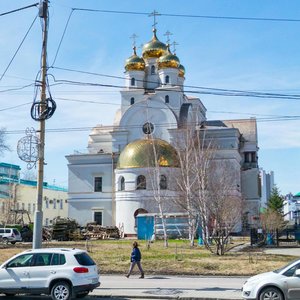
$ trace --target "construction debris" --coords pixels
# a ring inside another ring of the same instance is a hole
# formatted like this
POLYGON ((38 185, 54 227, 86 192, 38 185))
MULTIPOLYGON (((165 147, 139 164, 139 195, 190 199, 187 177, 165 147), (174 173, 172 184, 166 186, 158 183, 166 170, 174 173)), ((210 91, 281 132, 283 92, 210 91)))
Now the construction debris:
POLYGON ((82 232, 83 235, 85 239, 119 239, 120 237, 119 229, 115 226, 104 226, 98 225, 95 223, 88 223, 85 230, 83 231, 82 232))
POLYGON ((76 239, 82 239, 78 223, 73 219, 67 218, 58 217, 53 220, 52 239, 60 241, 68 241, 76 239))

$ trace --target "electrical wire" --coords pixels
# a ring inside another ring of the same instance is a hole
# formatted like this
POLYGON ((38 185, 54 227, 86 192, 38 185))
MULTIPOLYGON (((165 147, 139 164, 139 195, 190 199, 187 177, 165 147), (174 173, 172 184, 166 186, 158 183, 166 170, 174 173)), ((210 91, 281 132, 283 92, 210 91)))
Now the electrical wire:
POLYGON ((14 54, 8 65, 3 73, 0 78, 0 83, 1 81, 9 68, 11 65, 17 54, 24 42, 28 35, 36 20, 38 16, 37 14, 30 26, 22 40, 14 54))
POLYGON ((53 66, 55 64, 59 51, 61 47, 62 42, 64 38, 67 28, 69 24, 69 22, 74 11, 73 9, 72 9, 67 20, 63 33, 61 38, 56 52, 55 55, 52 65, 53 66))
MULTIPOLYGON (((155 14, 158 16, 175 17, 191 18, 212 19, 233 20, 254 21, 262 21, 283 22, 300 22, 300 19, 284 18, 269 18, 263 17, 265 18, 251 17, 244 17, 226 16, 222 16, 202 15, 182 14, 160 13, 155 14)), ((151 16, 151 13, 147 12, 126 11, 108 10, 93 9, 85 8, 74 8, 73 6, 72 10, 77 11, 97 12, 102 13, 124 14, 135 15, 142 15, 151 16)))
POLYGON ((3 16, 13 13, 18 12, 22 10, 24 10, 32 7, 36 7, 40 4, 38 3, 34 3, 36 4, 29 5, 25 7, 20 8, 10 11, 3 13, 0 14, 0 17, 3 16))
MULTIPOLYGON (((300 94, 292 94, 272 93, 260 92, 243 90, 214 88, 201 86, 185 85, 170 85, 173 87, 198 89, 204 90, 200 92, 190 90, 190 91, 185 90, 186 93, 194 93, 209 94, 227 96, 240 96, 249 97, 270 98, 288 99, 295 100, 300 100, 300 94)), ((78 70, 53 66, 50 68, 61 70, 78 73, 98 76, 108 78, 127 80, 127 78, 119 76, 115 76, 111 75, 92 72, 89 72, 78 70)), ((57 81, 52 73, 52 77, 56 83, 62 83, 80 85, 81 82, 58 80, 57 81)), ((112 85, 98 84, 100 86, 107 87, 122 88, 126 88, 126 86, 116 85, 112 85)), ((82 81, 82 85, 86 85, 97 86, 96 83, 83 83, 82 81)), ((171 91, 176 92, 172 89, 163 88, 165 89, 160 89, 160 91, 171 91)), ((151 81, 142 81, 148 83, 158 83, 151 81)), ((135 87, 135 89, 145 89, 143 88, 139 88, 135 87)), ((177 92, 181 92, 181 90, 177 92)))

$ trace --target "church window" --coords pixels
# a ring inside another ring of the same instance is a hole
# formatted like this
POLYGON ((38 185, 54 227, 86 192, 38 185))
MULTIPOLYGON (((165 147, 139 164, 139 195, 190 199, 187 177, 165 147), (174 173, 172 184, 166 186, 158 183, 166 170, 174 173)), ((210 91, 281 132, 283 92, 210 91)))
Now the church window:
POLYGON ((130 104, 133 105, 135 102, 135 100, 133 96, 130 100, 130 104))
POLYGON ((131 78, 131 86, 135 86, 135 78, 131 78))
POLYGON ((102 177, 95 177, 94 180, 94 192, 102 192, 102 177))
POLYGON ((153 64, 151 67, 151 73, 152 75, 155 74, 155 66, 153 64))
POLYGON ((167 85, 170 81, 170 79, 168 75, 166 76, 165 77, 165 82, 167 85))
POLYGON ((94 212, 94 222, 98 225, 102 225, 103 221, 103 215, 102 211, 98 211, 94 212))
POLYGON ((122 175, 120 178, 120 185, 119 189, 120 191, 124 191, 125 189, 125 179, 122 175))
POLYGON ((161 175, 160 178, 160 189, 164 190, 167 189, 167 179, 165 175, 161 175))
POLYGON ((168 104, 169 102, 169 95, 166 95, 165 98, 165 103, 168 104))
POLYGON ((137 178, 137 189, 140 190, 142 189, 146 189, 146 177, 143 175, 139 175, 137 178))

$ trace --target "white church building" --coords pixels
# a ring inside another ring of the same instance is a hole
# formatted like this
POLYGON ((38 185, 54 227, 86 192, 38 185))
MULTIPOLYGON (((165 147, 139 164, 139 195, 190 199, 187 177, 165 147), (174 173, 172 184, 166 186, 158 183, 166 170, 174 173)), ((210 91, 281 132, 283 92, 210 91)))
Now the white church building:
MULTIPOLYGON (((125 61, 125 88, 121 90, 121 108, 117 111, 113 126, 104 126, 96 125, 89 135, 87 153, 67 155, 69 173, 68 192, 69 217, 74 218, 82 225, 93 221, 105 226, 116 226, 121 227, 126 235, 136 235, 136 216, 140 213, 158 213, 157 203, 154 199, 155 189, 151 183, 149 172, 152 168, 160 167, 160 189, 171 197, 176 197, 176 187, 170 178, 178 173, 179 163, 175 147, 177 133, 188 124, 194 124, 195 131, 199 128, 204 129, 207 137, 214 138, 218 145, 218 159, 226 160, 236 173, 235 184, 236 193, 245 201, 243 224, 247 226, 253 226, 258 220, 260 201, 260 190, 258 160, 257 127, 255 118, 238 120, 207 120, 205 107, 199 98, 187 96, 184 92, 185 69, 175 53, 171 53, 169 46, 159 40, 154 29, 152 39, 143 46, 141 57, 137 55, 135 47, 132 55, 125 61)), ((173 208, 171 204, 168 209, 171 213, 173 208)))

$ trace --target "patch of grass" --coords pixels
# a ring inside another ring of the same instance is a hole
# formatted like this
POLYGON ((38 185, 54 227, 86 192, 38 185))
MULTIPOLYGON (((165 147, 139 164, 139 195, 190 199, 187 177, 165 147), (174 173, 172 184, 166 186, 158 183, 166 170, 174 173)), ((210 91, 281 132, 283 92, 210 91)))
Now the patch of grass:
MULTIPOLYGON (((146 274, 161 275, 159 274, 188 275, 234 275, 247 276, 276 269, 286 264, 296 258, 292 256, 275 255, 265 254, 261 251, 241 252, 229 252, 222 256, 217 256, 211 253, 204 248, 199 246, 191 247, 188 241, 180 240, 169 241, 169 247, 165 248, 162 241, 156 241, 150 244, 148 249, 146 241, 139 241, 140 249, 142 253, 142 264, 146 274)), ((96 262, 100 269, 102 274, 126 274, 130 264, 130 255, 132 248, 132 240, 99 240, 97 241, 91 241, 87 244, 85 241, 67 242, 47 242, 43 247, 73 247, 85 249, 87 245, 91 255, 96 262)), ((17 244, 13 246, 2 246, 0 250, 1 255, 0 262, 4 261, 13 255, 27 249, 31 249, 31 244, 17 244)))

